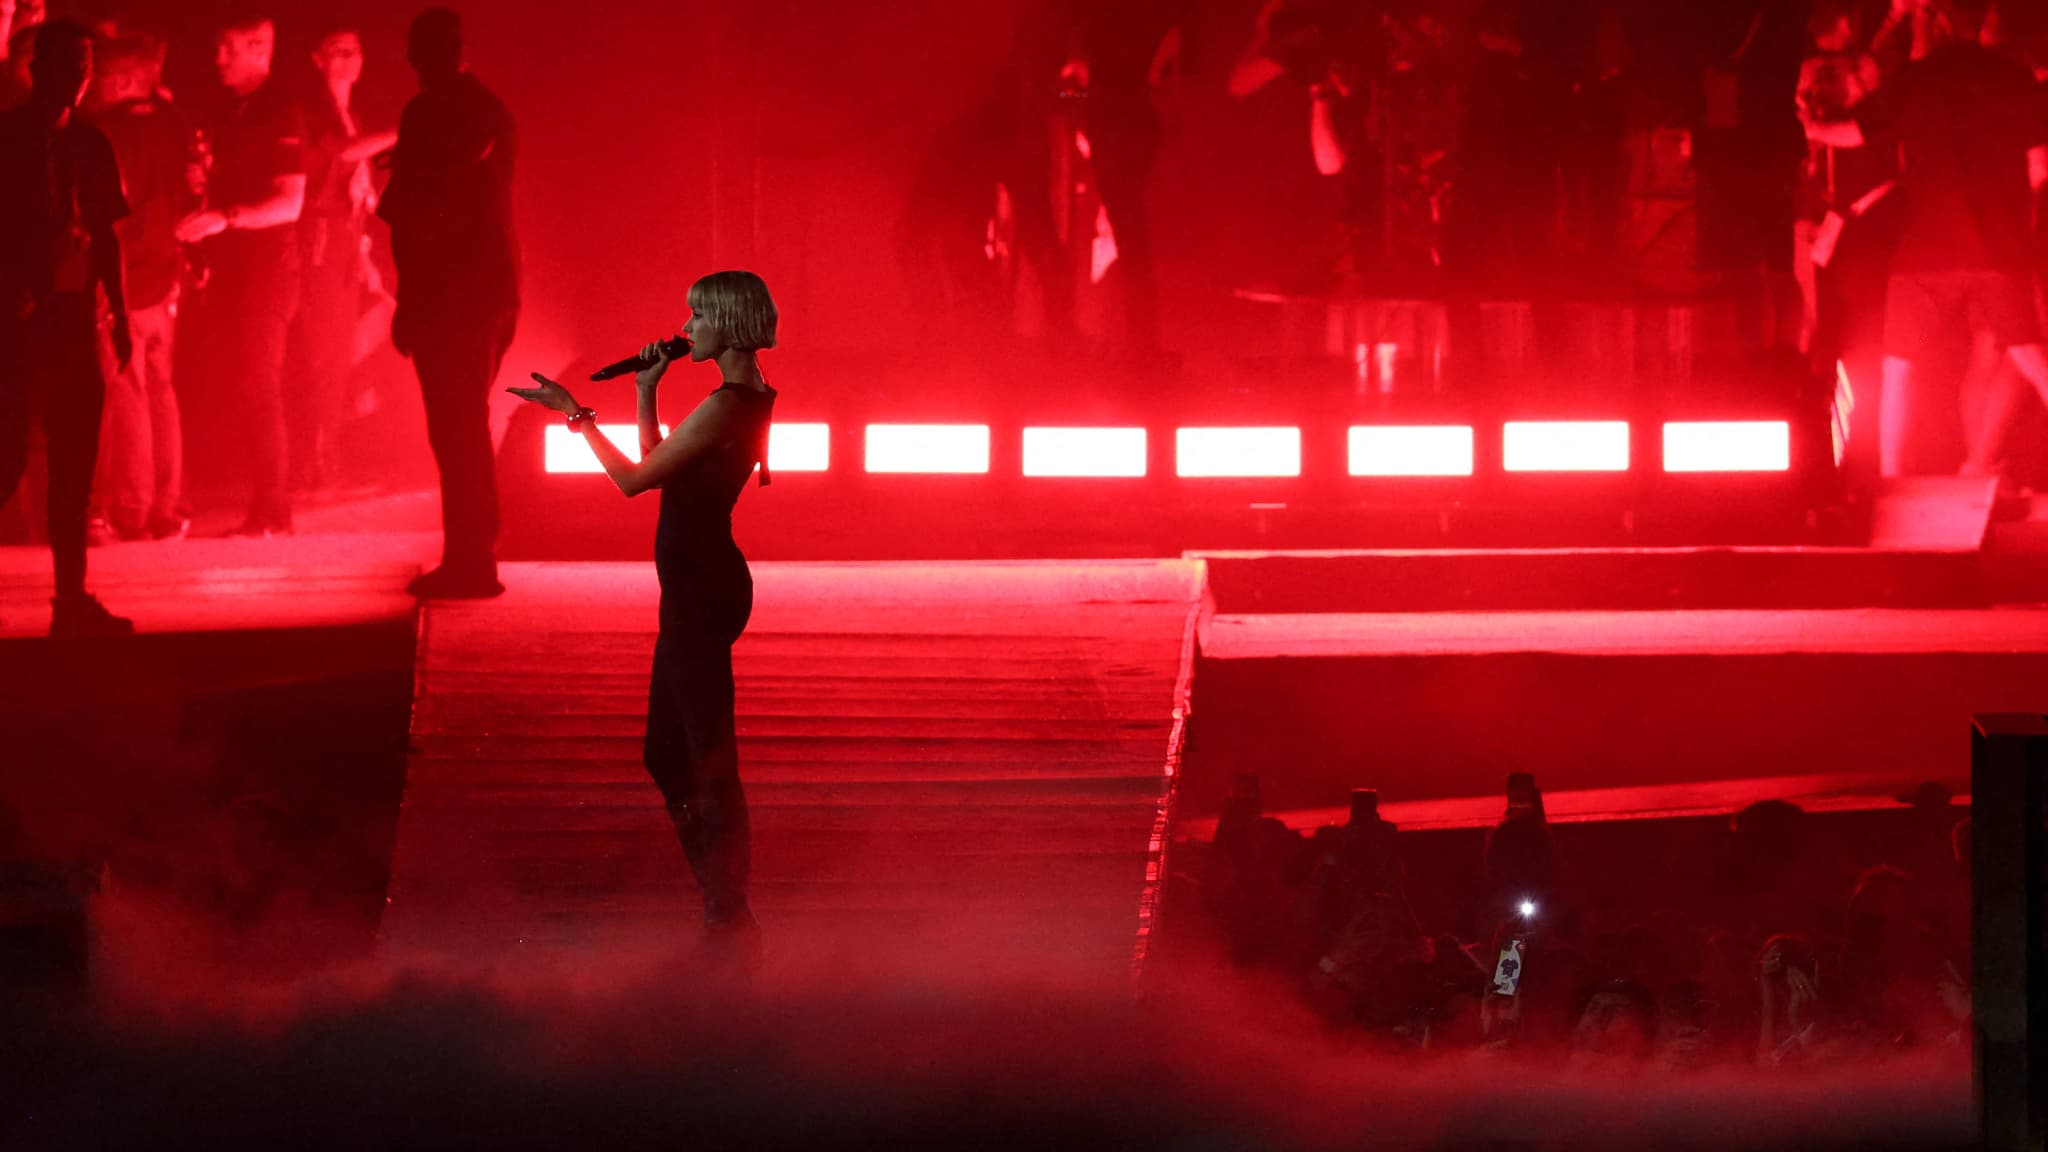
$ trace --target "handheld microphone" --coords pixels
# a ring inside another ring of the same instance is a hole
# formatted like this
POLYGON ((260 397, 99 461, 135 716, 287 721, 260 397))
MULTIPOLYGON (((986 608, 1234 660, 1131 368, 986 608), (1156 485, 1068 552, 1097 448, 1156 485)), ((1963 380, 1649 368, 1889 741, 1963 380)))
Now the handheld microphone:
MULTIPOLYGON (((636 354, 594 371, 590 376, 591 381, 602 381, 640 371, 653 365, 654 361, 645 359, 636 354)), ((679 335, 660 342, 660 348, 670 359, 682 359, 688 355, 692 344, 684 337, 679 335)))

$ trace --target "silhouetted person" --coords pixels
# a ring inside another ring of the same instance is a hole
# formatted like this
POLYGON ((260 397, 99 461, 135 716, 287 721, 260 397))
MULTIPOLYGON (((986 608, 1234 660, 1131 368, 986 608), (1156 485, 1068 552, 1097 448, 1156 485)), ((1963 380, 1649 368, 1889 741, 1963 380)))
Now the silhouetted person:
POLYGON ((1702 270, 1716 276, 1731 302, 1738 325, 1735 355, 1796 347, 1803 306, 1793 260, 1796 194, 1807 150, 1796 111, 1810 0, 1719 0, 1695 6, 1696 40, 1703 55, 1702 92, 1693 125, 1699 260, 1702 270))
POLYGON ((1398 889, 1400 880, 1394 843, 1395 825, 1379 817, 1377 791, 1357 788, 1352 793, 1352 810, 1347 824, 1319 827, 1312 839, 1316 857, 1302 899, 1301 917, 1315 947, 1321 947, 1354 916, 1358 903, 1378 893, 1398 889))
POLYGON ((1716 905, 1712 919, 1720 925, 1746 930, 1754 938, 1810 929, 1829 913, 1835 888, 1834 859, 1815 848, 1809 815, 1795 805, 1779 799, 1754 802, 1730 817, 1724 857, 1714 862, 1702 892, 1716 905))
POLYGON ((654 560, 661 587, 660 626, 651 679, 644 755, 701 889, 707 933, 714 942, 754 947, 757 929, 748 901, 750 822, 738 770, 731 649, 750 618, 754 589, 747 563, 731 535, 731 511, 758 463, 762 485, 768 484, 767 444, 776 394, 758 370, 757 351, 775 346, 778 315, 765 283, 751 272, 727 271, 701 278, 689 290, 691 362, 716 361, 724 381, 668 438, 661 435, 656 403, 658 386, 671 361, 657 342, 641 353, 650 366, 636 375, 641 463, 633 463, 597 428, 594 411, 582 407, 559 385, 534 372, 539 387, 509 391, 569 416, 570 430, 583 434, 608 475, 628 498, 657 487, 662 493, 654 560))
POLYGON ((413 359, 421 384, 429 437, 441 476, 444 540, 443 564, 413 581, 410 591, 427 598, 479 598, 500 595, 495 551, 500 519, 488 410, 489 392, 515 331, 520 300, 518 251, 510 206, 516 139, 512 117, 503 103, 466 70, 461 19, 450 10, 423 11, 410 28, 409 55, 422 89, 403 111, 389 184, 377 213, 391 224, 398 304, 391 335, 398 352, 413 359))
MULTIPOLYGON (((1943 8, 1953 37, 1914 61, 1855 106, 1849 121, 1807 124, 1810 138, 1835 147, 1862 147, 1866 141, 1903 153, 1899 183, 1905 217, 1886 300, 1884 382, 1880 408, 1880 467, 1887 478, 1909 472, 1909 441, 1927 405, 1914 369, 1954 336, 1967 331, 1980 369, 2003 356, 2044 398, 2048 398, 2048 360, 2029 276, 2031 189, 2048 177, 2048 119, 2042 115, 2028 68, 1977 43, 1987 0, 1956 0, 1943 8)), ((2007 434, 2026 397, 2014 388, 1993 397, 1981 428, 1967 430, 1965 474, 1995 474, 2007 434)))
POLYGON ((307 103, 307 196, 299 224, 300 257, 304 271, 304 292, 293 335, 294 384, 288 392, 287 414, 290 433, 291 488, 316 491, 334 477, 334 438, 344 421, 347 380, 355 362, 356 328, 364 288, 362 242, 375 194, 366 161, 395 146, 395 132, 364 133, 354 116, 353 93, 363 69, 363 47, 358 31, 340 25, 324 34, 312 58, 320 89, 307 103))
POLYGON ((1529 773, 1511 773, 1508 778, 1504 817, 1487 835, 1484 860, 1488 898, 1487 915, 1496 921, 1516 914, 1524 901, 1532 901, 1544 910, 1545 921, 1554 925, 1559 921, 1561 885, 1560 867, 1541 795, 1529 773))
POLYGON ((1300 836, 1277 818, 1263 814, 1257 775, 1237 772, 1230 795, 1225 798, 1198 883, 1202 905, 1221 927, 1232 962, 1246 964, 1290 957, 1296 942, 1288 935, 1292 898, 1286 888, 1304 848, 1300 836))
POLYGON ((1552 262, 1557 204, 1555 170, 1563 143, 1564 95, 1554 76, 1529 61, 1524 36, 1522 4, 1494 3, 1484 11, 1478 30, 1479 45, 1461 103, 1465 110, 1456 157, 1457 165, 1446 215, 1446 268, 1460 284, 1483 298, 1535 294, 1539 280, 1557 275, 1552 262))
POLYGON ((1611 979, 1584 988, 1576 995, 1571 1016, 1573 1023, 1572 1050, 1567 1062, 1567 1071, 1586 1076, 1628 1076, 1650 1058, 1655 1046, 1660 1011, 1654 995, 1641 984, 1625 979, 1611 979))
POLYGON ((1116 272, 1124 305, 1123 347, 1135 355, 1157 352, 1161 338, 1156 261, 1149 198, 1152 173, 1163 135, 1154 95, 1159 63, 1170 34, 1185 20, 1188 0, 1145 0, 1141 3, 1083 5, 1073 33, 1084 69, 1086 96, 1085 130, 1090 144, 1089 159, 1116 244, 1116 272))
POLYGON ((944 127, 915 172, 901 231, 914 259, 928 260, 938 279, 933 293, 939 306, 918 313, 919 322, 932 323, 919 342, 944 347, 966 347, 975 358, 987 357, 991 339, 1015 336, 1018 284, 1026 267, 1037 279, 1043 301, 1046 344, 1068 343, 1075 326, 1074 267, 1056 232, 1053 209, 1056 181, 1049 123, 1055 109, 1050 66, 1040 67, 1048 53, 1031 51, 1029 37, 1021 36, 1012 53, 1020 58, 997 71, 982 95, 944 127), (1006 192, 1012 263, 1006 268, 988 257, 989 226, 999 184, 1006 192))
MULTIPOLYGON (((1862 400, 1882 379, 1883 337, 1887 285, 1902 220, 1902 196, 1896 194, 1897 151, 1814 146, 1808 185, 1823 212, 1814 247, 1814 308, 1810 361, 1819 371, 1830 372, 1839 363, 1862 400)), ((1804 116, 1822 123, 1850 119, 1856 105, 1878 88, 1883 79, 1876 56, 1860 47, 1855 0, 1820 0, 1813 15, 1814 50, 1803 63, 1799 97, 1804 116)), ((1878 473, 1878 404, 1856 404, 1843 467, 1854 489, 1868 488, 1878 473)))
POLYGON ((1405 1024, 1428 999, 1426 973, 1432 947, 1418 925, 1401 885, 1394 844, 1395 825, 1379 817, 1377 792, 1367 789, 1354 789, 1349 823, 1319 830, 1314 842, 1321 850, 1304 899, 1317 919, 1308 988, 1312 1004, 1330 1018, 1375 1029, 1405 1024))
POLYGON ((112 615, 86 592, 86 522, 106 388, 99 351, 102 298, 110 315, 116 359, 125 367, 131 355, 121 250, 114 224, 128 213, 113 147, 103 133, 82 119, 78 110, 91 77, 93 53, 89 30, 69 21, 42 24, 36 37, 30 102, 0 116, 0 505, 12 497, 26 471, 30 412, 40 412, 48 457, 47 516, 56 579, 51 635, 122 635, 134 631, 130 621, 112 615))
POLYGON ((295 231, 306 193, 304 118, 271 74, 277 33, 271 20, 257 16, 223 26, 215 41, 215 65, 227 99, 212 133, 213 166, 207 186, 207 206, 182 220, 176 234, 185 245, 200 245, 210 272, 204 295, 216 365, 226 378, 225 396, 237 407, 238 449, 247 454, 250 491, 247 513, 235 535, 262 536, 289 534, 294 524, 286 488, 288 466, 283 374, 289 328, 298 303, 301 272, 295 231))
POLYGON ((183 503, 183 431, 178 398, 173 387, 177 316, 185 263, 176 238, 177 223, 196 205, 187 170, 195 160, 195 126, 159 92, 159 44, 137 36, 109 43, 99 60, 94 117, 112 141, 131 213, 119 226, 135 352, 128 366, 110 379, 95 502, 113 534, 124 540, 181 537, 190 524, 183 503))
MULTIPOLYGON (((1440 127, 1430 115, 1411 112, 1405 98, 1439 80, 1427 56, 1402 61, 1401 77, 1412 82, 1397 93, 1389 82, 1395 39, 1381 23, 1381 13, 1359 5, 1334 5, 1321 0, 1273 0, 1260 9, 1250 40, 1231 67, 1225 90, 1238 101, 1275 99, 1266 91, 1277 82, 1308 92, 1308 143, 1316 171, 1329 196, 1341 206, 1335 246, 1327 232, 1317 236, 1306 261, 1293 255, 1282 288, 1314 293, 1332 289, 1356 293, 1364 283, 1385 284, 1413 270, 1409 258, 1417 248, 1426 253, 1437 246, 1436 230, 1388 215, 1413 200, 1386 194, 1401 179, 1410 145, 1440 127), (1400 234, 1404 244, 1388 244, 1390 234, 1400 234)), ((1447 102, 1433 94, 1432 102, 1440 108, 1447 102)), ((1289 247, 1268 236, 1272 247, 1289 247)))

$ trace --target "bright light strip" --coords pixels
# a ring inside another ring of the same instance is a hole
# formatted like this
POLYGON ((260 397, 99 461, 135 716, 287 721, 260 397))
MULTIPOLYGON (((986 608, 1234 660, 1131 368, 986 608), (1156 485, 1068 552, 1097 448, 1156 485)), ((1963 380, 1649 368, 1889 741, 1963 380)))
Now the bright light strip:
POLYGON ((1029 477, 1144 477, 1147 470, 1147 436, 1145 428, 1106 428, 1028 427, 1023 430, 1023 474, 1029 477))
POLYGON ((1790 470, 1790 433, 1788 421, 1758 421, 1754 422, 1670 422, 1663 425, 1664 471, 1678 473, 1722 472, 1782 472, 1790 470))
POLYGON ((1349 471, 1352 476, 1470 476, 1474 466, 1474 431, 1470 426, 1352 426, 1349 430, 1349 471))
POLYGON ((1503 468, 1509 472, 1627 472, 1630 452, 1628 423, 1620 421, 1600 422, 1510 422, 1504 425, 1503 468))
POLYGON ((1289 477, 1301 475, 1301 435, 1298 427, 1218 427, 1214 428, 1181 428, 1176 431, 1176 475, 1183 477, 1289 477))
MULTIPOLYGON (((546 472, 552 474, 603 474, 603 468, 594 452, 581 434, 571 432, 565 425, 557 423, 546 426, 544 441, 544 463, 546 472)), ((629 424, 605 424, 598 428, 630 460, 637 462, 639 458, 638 426, 629 424)), ((670 430, 665 424, 661 430, 665 438, 670 430)))
POLYGON ((820 423, 801 423, 791 424, 773 423, 769 433, 768 462, 771 472, 823 472, 828 470, 830 461, 829 425, 820 423))
MULTIPOLYGON (((824 424, 778 424, 770 427, 769 460, 771 471, 800 472, 823 472, 829 467, 829 426, 824 424)), ((584 438, 557 424, 546 427, 544 439, 544 468, 548 474, 602 474, 603 468, 584 438)), ((606 424, 598 427, 628 459, 637 462, 639 458, 638 425, 606 424)), ((664 424, 661 429, 663 437, 669 436, 670 428, 664 424)))
POLYGON ((1836 366, 1836 386, 1832 406, 1831 433, 1832 459, 1837 468, 1842 465, 1852 432, 1853 414, 1857 403, 1853 386, 1844 363, 1838 360, 1836 366))
POLYGON ((990 431, 988 425, 911 425, 873 424, 866 427, 865 467, 868 473, 985 473, 989 471, 990 431))

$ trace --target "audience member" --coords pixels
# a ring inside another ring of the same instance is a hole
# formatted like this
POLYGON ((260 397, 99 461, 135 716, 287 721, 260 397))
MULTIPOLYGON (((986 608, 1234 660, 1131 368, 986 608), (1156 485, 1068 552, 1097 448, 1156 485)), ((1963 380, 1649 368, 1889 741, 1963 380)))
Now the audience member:
POLYGON ((1830 990, 1845 1022, 1860 1027, 1872 1043, 1891 1046, 1937 1040, 1949 1030, 1938 995, 1943 959, 1912 876, 1897 868, 1877 867, 1860 877, 1850 898, 1844 937, 1830 990))
POLYGON ((1721 1008, 1702 982, 1684 980, 1672 984, 1660 1001, 1653 1064, 1661 1072, 1668 1074, 1692 1073, 1712 1068, 1723 1062, 1728 1038, 1724 1033, 1724 1023, 1717 1010, 1721 1008))
POLYGON ((1522 915, 1525 902, 1545 911, 1554 926, 1558 912, 1562 912, 1563 880, 1543 805, 1542 796, 1530 775, 1515 772, 1508 777, 1506 812, 1486 840, 1485 865, 1487 900, 1485 913, 1488 924, 1522 915))
POLYGON ((1641 985, 1625 979, 1613 979, 1582 989, 1574 1003, 1572 1049, 1567 1065, 1568 1070, 1577 1074, 1605 1078, 1627 1075, 1646 1064, 1655 1050, 1660 1014, 1655 997, 1641 985))
POLYGON ((1231 954, 1239 963, 1258 963, 1286 956, 1290 939, 1289 914, 1293 906, 1290 895, 1303 850, 1301 839, 1278 819, 1263 815, 1256 776, 1241 773, 1235 780, 1232 795, 1226 799, 1200 884, 1204 905, 1223 927, 1231 954))
MULTIPOLYGON (((1691 1073, 1726 1066, 1831 1066, 1885 1059, 1890 1052, 1962 1049, 1970 1014, 1968 923, 1944 912, 1968 898, 1918 885, 1906 871, 1883 865, 1854 874, 1854 855, 1912 859, 1921 840, 1964 841, 1940 785, 1924 785, 1908 795, 1917 809, 1887 815, 1888 836, 1872 846, 1830 824, 1829 847, 1815 847, 1810 817, 1783 800, 1754 803, 1730 817, 1705 884, 1648 877, 1608 883, 1609 904, 1553 908, 1526 893, 1479 943, 1468 946, 1425 925, 1460 919, 1464 901, 1483 906, 1503 892, 1502 873, 1569 875, 1532 778, 1511 776, 1511 811, 1486 839, 1486 866, 1459 885, 1432 881, 1433 907, 1411 906, 1403 881, 1403 835, 1379 815, 1376 792, 1355 790, 1350 821, 1320 828, 1307 846, 1279 821, 1258 815, 1256 778, 1238 779, 1191 893, 1222 933, 1232 962, 1292 973, 1305 1006, 1330 1025, 1424 1052, 1465 1051, 1485 1063, 1550 1059, 1569 1072, 1602 1078, 1691 1073)), ((1612 851, 1612 834, 1595 833, 1574 851, 1612 851)), ((1443 868, 1441 851, 1410 849, 1443 868)))
POLYGON ((1802 936, 1786 934, 1768 938, 1759 954, 1757 964, 1760 1005, 1756 1056, 1758 1063, 1773 1065, 1801 1061, 1818 1048, 1825 1035, 1822 1031, 1819 962, 1810 943, 1802 936))
POLYGON ((1730 818, 1725 859, 1713 863, 1711 874, 1702 880, 1726 901, 1716 912, 1718 922, 1745 932, 1754 939, 1807 929, 1824 914, 1836 878, 1822 873, 1823 865, 1808 852, 1807 813, 1787 801, 1769 800, 1749 805, 1730 818))

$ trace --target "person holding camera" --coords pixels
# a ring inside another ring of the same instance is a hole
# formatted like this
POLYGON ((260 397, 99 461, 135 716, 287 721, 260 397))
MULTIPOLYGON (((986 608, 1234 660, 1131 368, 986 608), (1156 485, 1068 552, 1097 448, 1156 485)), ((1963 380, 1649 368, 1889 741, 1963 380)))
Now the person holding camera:
POLYGON ((673 360, 661 341, 648 345, 640 355, 645 367, 636 375, 640 462, 632 462, 595 424, 595 411, 580 405, 561 384, 533 372, 536 387, 507 390, 568 417, 568 426, 588 442, 609 477, 628 498, 659 488, 661 503, 654 560, 661 588, 660 627, 651 677, 644 755, 701 889, 707 935, 715 941, 758 947, 758 929, 749 906, 750 824, 738 768, 731 650, 750 618, 754 589, 746 560, 731 535, 731 510, 758 464, 761 485, 768 484, 767 443, 776 391, 762 377, 756 354, 776 344, 777 310, 762 279, 749 271, 726 271, 702 278, 688 290, 690 361, 717 363, 724 380, 669 437, 663 438, 657 412, 657 388, 673 360))

